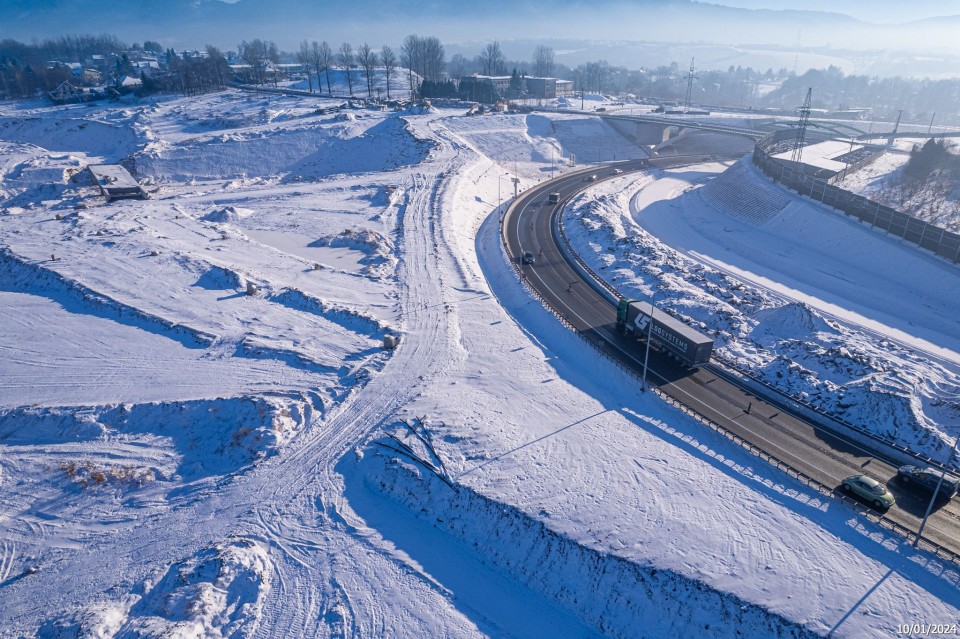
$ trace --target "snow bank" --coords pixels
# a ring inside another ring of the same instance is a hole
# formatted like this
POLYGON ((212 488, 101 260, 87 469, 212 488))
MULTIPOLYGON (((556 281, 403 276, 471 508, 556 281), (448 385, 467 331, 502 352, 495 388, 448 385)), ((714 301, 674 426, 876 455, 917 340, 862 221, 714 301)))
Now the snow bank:
MULTIPOLYGON (((147 452, 149 448, 172 450, 178 459, 174 471, 180 480, 189 481, 208 476, 232 473, 280 449, 309 424, 312 407, 304 398, 247 396, 223 399, 96 406, 26 407, 0 410, 0 440, 7 446, 41 447, 66 442, 89 442, 92 447, 73 458, 61 457, 62 462, 82 471, 87 460, 96 459, 99 470, 109 475, 113 465, 108 458, 98 454, 97 447, 127 442, 144 446, 144 472, 148 471, 159 480, 174 480, 168 468, 148 465, 157 454, 147 452)), ((126 460, 116 466, 129 466, 132 461, 126 460)))
POLYGON ((196 180, 224 180, 254 177, 281 177, 293 180, 314 180, 338 174, 387 171, 419 163, 426 157, 430 145, 410 137, 402 120, 393 116, 359 121, 327 124, 311 123, 298 127, 240 129, 212 136, 201 136, 180 141, 154 143, 136 156, 138 174, 165 182, 190 182, 196 180))
POLYGON ((225 638, 240 639, 253 636, 261 620, 265 598, 272 586, 274 567, 264 546, 259 542, 247 539, 233 539, 202 550, 195 555, 169 567, 156 583, 143 583, 136 593, 117 601, 92 604, 48 622, 37 633, 43 639, 112 637, 177 638, 225 638))
POLYGON ((638 564, 592 548, 550 528, 512 505, 495 501, 460 484, 455 491, 425 470, 368 448, 361 458, 369 485, 402 504, 421 519, 452 533, 484 561, 566 608, 608 637, 675 638, 695 631, 714 638, 740 638, 746 636, 814 638, 816 634, 761 607, 670 570, 638 564))
POLYGON ((392 243, 380 233, 367 229, 346 229, 334 235, 321 237, 307 246, 314 247, 346 248, 362 252, 364 256, 359 261, 364 264, 368 273, 382 275, 392 272, 397 260, 394 255, 392 243))
POLYGON ((752 335, 764 334, 773 336, 777 339, 810 339, 815 338, 817 333, 828 333, 837 334, 838 330, 812 308, 802 302, 791 302, 778 307, 762 309, 755 314, 756 324, 752 331, 752 335))
POLYGON ((3 247, 0 251, 0 287, 5 290, 33 293, 51 298, 68 308, 75 308, 124 323, 134 323, 181 342, 186 346, 195 348, 208 346, 216 339, 211 334, 167 320, 129 305, 66 277, 55 271, 20 257, 3 247))
POLYGON ((4 140, 32 144, 48 150, 75 153, 80 152, 99 159, 101 163, 115 163, 128 156, 136 150, 138 145, 138 135, 128 126, 124 126, 123 123, 103 122, 88 118, 73 118, 47 115, 43 117, 22 117, 0 116, 0 137, 4 140))
POLYGON ((235 222, 241 219, 248 217, 254 213, 253 210, 241 207, 228 206, 209 212, 201 218, 206 221, 218 223, 224 223, 235 222))

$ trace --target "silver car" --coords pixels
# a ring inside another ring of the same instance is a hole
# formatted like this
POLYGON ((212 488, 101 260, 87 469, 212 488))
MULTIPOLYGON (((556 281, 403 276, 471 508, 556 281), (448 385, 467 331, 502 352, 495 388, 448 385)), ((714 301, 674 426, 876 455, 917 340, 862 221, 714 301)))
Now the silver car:
POLYGON ((870 503, 878 509, 886 509, 892 506, 895 502, 895 498, 883 484, 865 475, 853 475, 844 479, 842 483, 843 490, 849 494, 855 494, 870 503))

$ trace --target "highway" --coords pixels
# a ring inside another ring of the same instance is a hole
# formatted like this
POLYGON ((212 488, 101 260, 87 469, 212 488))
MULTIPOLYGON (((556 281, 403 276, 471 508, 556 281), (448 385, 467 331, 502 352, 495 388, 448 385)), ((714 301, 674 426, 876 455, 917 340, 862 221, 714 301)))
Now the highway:
MULTIPOLYGON (((711 367, 687 371, 663 355, 651 350, 647 381, 671 398, 803 474, 838 492, 842 478, 861 472, 887 484, 898 502, 885 515, 886 519, 916 533, 930 498, 902 486, 895 478, 898 465, 886 451, 867 449, 864 445, 816 425, 768 400, 748 391, 711 367)), ((592 174, 599 180, 613 178, 613 164, 552 179, 521 194, 506 212, 501 230, 507 253, 529 286, 579 333, 609 355, 640 375, 643 370, 643 346, 622 338, 615 329, 616 310, 609 291, 582 276, 568 260, 562 248, 557 219, 567 199, 596 183, 587 179, 592 174), (520 257, 525 250, 534 253, 535 264, 521 264, 520 257), (548 193, 560 193, 558 204, 548 202, 548 193)), ((960 496, 945 504, 938 503, 923 532, 923 541, 930 541, 955 554, 960 554, 960 496)), ((614 165, 625 172, 648 170, 648 160, 635 160, 614 165)))

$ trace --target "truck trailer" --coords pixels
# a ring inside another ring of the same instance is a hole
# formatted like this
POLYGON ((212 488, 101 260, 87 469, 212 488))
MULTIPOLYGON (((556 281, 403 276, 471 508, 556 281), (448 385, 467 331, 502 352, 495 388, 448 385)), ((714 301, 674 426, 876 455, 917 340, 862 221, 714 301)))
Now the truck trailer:
POLYGON ((652 305, 646 302, 624 298, 619 301, 617 316, 617 329, 622 334, 644 342, 650 336, 650 346, 665 353, 688 367, 696 368, 709 362, 713 346, 713 340, 663 312, 656 312, 652 305))

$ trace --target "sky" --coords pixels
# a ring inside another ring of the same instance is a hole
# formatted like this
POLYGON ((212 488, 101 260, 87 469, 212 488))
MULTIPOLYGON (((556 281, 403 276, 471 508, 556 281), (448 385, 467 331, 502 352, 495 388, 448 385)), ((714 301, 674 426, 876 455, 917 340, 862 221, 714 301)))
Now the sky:
POLYGON ((899 0, 807 0, 801 3, 785 0, 715 0, 715 4, 739 8, 785 10, 790 9, 799 9, 828 11, 842 13, 863 21, 879 23, 898 23, 945 15, 955 15, 960 13, 960 7, 941 0, 915 0, 911 2, 899 0))

